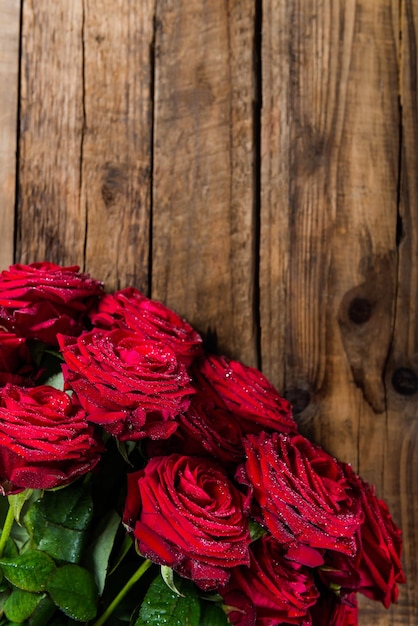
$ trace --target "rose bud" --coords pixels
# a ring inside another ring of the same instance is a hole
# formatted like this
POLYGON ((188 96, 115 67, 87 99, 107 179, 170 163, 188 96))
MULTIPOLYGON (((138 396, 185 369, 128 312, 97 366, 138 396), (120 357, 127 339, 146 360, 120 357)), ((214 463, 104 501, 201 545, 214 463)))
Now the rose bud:
POLYGON ((231 360, 223 356, 211 355, 195 362, 191 370, 195 386, 205 398, 206 405, 225 408, 238 419, 243 432, 256 434, 262 430, 273 430, 285 433, 296 432, 297 428, 292 416, 291 406, 287 400, 281 397, 275 388, 260 371, 236 361, 231 360))
POLYGON ((234 626, 245 626, 249 623, 254 623, 258 626, 268 626, 272 624, 291 624, 308 626, 311 622, 308 612, 310 607, 314 605, 317 600, 319 593, 314 583, 313 572, 308 568, 286 558, 286 550, 270 535, 265 535, 250 545, 250 557, 251 561, 249 567, 241 566, 232 569, 230 581, 225 589, 220 589, 220 593, 224 599, 226 605, 231 606, 239 598, 238 591, 251 601, 257 620, 250 622, 253 611, 249 611, 250 620, 247 620, 248 609, 244 606, 238 606, 239 611, 232 611, 227 615, 234 626))
POLYGON ((150 460, 144 469, 128 475, 128 489, 123 521, 126 527, 135 539, 140 553, 154 562, 171 567, 183 577, 191 579, 204 590, 213 589, 228 582, 230 568, 249 563, 248 547, 250 540, 244 497, 230 481, 222 468, 206 459, 173 454, 166 457, 156 457, 150 460))
POLYGON ((320 565, 323 561, 322 551, 327 549, 340 551, 353 556, 356 550, 355 534, 363 519, 359 505, 338 462, 321 448, 299 435, 291 437, 276 433, 270 434, 262 433, 258 436, 248 435, 244 444, 247 455, 246 465, 237 472, 237 479, 250 486, 256 505, 254 513, 278 541, 287 546, 288 557, 310 566, 320 565))
POLYGON ((95 438, 93 426, 88 425, 84 411, 64 392, 48 386, 41 386, 33 388, 23 388, 8 383, 0 392, 0 491, 4 494, 17 493, 27 488, 38 489, 49 489, 64 485, 87 473, 97 465, 104 445, 95 438))
POLYGON ((170 346, 176 355, 177 359, 187 366, 198 356, 203 355, 202 339, 198 333, 191 327, 189 323, 163 304, 148 298, 135 288, 131 287, 107 295, 99 302, 96 310, 91 313, 91 320, 95 326, 108 329, 121 328, 128 329, 140 334, 145 338, 161 341, 170 346))
POLYGON ((133 332, 120 329, 110 330, 96 329, 85 333, 76 338, 59 336, 60 346, 65 362, 63 369, 66 386, 76 393, 81 404, 88 414, 88 420, 101 426, 108 432, 120 440, 137 440, 147 437, 154 439, 169 437, 177 429, 176 416, 188 408, 193 390, 190 384, 190 378, 183 364, 177 361, 176 356, 170 346, 155 341, 145 340, 133 332))
POLYGON ((34 338, 51 345, 57 346, 56 334, 78 335, 84 329, 87 311, 103 294, 103 288, 101 283, 78 271, 78 266, 62 267, 45 261, 28 265, 17 264, 0 273, 0 325, 22 337, 34 338))

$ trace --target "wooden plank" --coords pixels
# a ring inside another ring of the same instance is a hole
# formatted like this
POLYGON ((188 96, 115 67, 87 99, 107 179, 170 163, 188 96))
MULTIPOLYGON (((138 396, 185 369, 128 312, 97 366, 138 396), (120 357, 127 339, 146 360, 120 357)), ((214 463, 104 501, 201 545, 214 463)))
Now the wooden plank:
POLYGON ((20 0, 4 0, 0 6, 0 269, 6 268, 13 262, 14 250, 14 233, 16 154, 17 130, 19 54, 20 18, 20 0))
POLYGON ((416 2, 408 0, 401 3, 402 11, 401 21, 402 27, 399 56, 401 62, 400 73, 400 91, 402 118, 402 147, 400 200, 398 220, 398 278, 392 353, 388 365, 386 376, 386 384, 388 395, 387 446, 385 452, 391 461, 384 469, 385 491, 391 495, 391 504, 399 510, 401 526, 404 534, 404 561, 408 579, 400 614, 396 613, 399 623, 410 625, 418 623, 418 490, 417 482, 418 470, 418 330, 417 320, 418 264, 418 106, 418 77, 417 54, 418 28, 418 7, 416 2))
POLYGON ((80 201, 81 186, 80 163, 82 150, 83 108, 83 88, 82 79, 83 51, 82 46, 83 8, 81 0, 68 3, 28 0, 23 3, 22 30, 22 50, 20 140, 18 216, 17 260, 26 263, 45 259, 60 263, 75 263, 83 266, 86 223, 85 211, 80 201))
MULTIPOLYGON (((261 246, 260 251, 261 337, 263 370, 294 403, 301 429, 342 459, 350 461, 366 480, 375 484, 379 495, 389 500, 397 524, 402 522, 400 504, 408 494, 409 483, 395 484, 384 477, 399 474, 400 441, 388 443, 397 418, 389 414, 387 404, 388 388, 384 378, 393 337, 397 283, 397 253, 396 238, 399 149, 398 62, 399 19, 391 0, 351 2, 302 2, 295 0, 285 3, 278 1, 263 4, 263 102, 261 162, 261 246)), ((416 623, 409 615, 408 601, 402 588, 399 605, 389 612, 369 601, 362 602, 360 625, 397 626, 416 623)))
POLYGON ((148 287, 149 225, 151 192, 152 146, 152 59, 154 0, 117 0, 98 0, 93 3, 85 2, 84 44, 85 108, 85 128, 83 142, 82 181, 82 202, 88 217, 88 227, 86 241, 86 266, 91 273, 102 278, 108 289, 115 289, 129 285, 134 285, 146 291, 148 287))
POLYGON ((132 283, 146 291, 148 285, 149 225, 152 121, 150 50, 153 36, 153 3, 98 1, 92 4, 79 0, 69 3, 62 0, 52 5, 47 2, 25 2, 23 17, 22 94, 18 259, 26 263, 43 258, 62 263, 76 263, 105 282, 110 290, 132 283))
POLYGON ((254 290, 255 264, 255 228, 253 124, 253 104, 255 89, 253 70, 254 3, 249 1, 230 3, 214 0, 203 3, 183 0, 160 0, 157 5, 156 26, 155 103, 154 150, 152 294, 186 316, 202 333, 217 337, 218 349, 251 364, 257 363, 254 290))

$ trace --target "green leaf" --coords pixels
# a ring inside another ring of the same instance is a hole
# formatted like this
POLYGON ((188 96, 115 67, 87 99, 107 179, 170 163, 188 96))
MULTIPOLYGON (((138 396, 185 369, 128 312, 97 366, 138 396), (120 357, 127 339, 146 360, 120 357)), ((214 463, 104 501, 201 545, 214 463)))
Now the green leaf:
POLYGON ((199 626, 226 626, 230 625, 230 621, 228 620, 227 616, 223 610, 219 605, 203 602, 201 604, 201 617, 200 621, 199 626))
POLYGON ((10 621, 19 623, 20 624, 26 620, 32 615, 42 598, 42 595, 33 593, 19 589, 14 589, 4 604, 4 611, 6 616, 10 621))
MULTIPOLYGON (((9 596, 10 596, 11 588, 10 584, 9 583, 7 589, 3 589, 0 593, 0 615, 3 615, 4 611, 4 605, 9 596)), ((1 625, 1 620, 0 623, 1 625)))
POLYGON ((62 371, 60 371, 53 374, 49 377, 46 380, 43 384, 50 386, 58 390, 63 391, 64 389, 64 377, 62 371))
POLYGON ((254 520, 250 519, 249 525, 249 529, 252 542, 253 541, 255 541, 263 536, 267 534, 267 533, 266 529, 256 522, 254 520))
POLYGON ((24 524, 31 538, 31 544, 56 559, 73 563, 79 562, 84 548, 88 528, 92 517, 93 507, 89 485, 76 483, 68 486, 58 491, 44 493, 43 497, 39 499, 31 505, 24 517, 24 524))
POLYGON ((46 349, 46 344, 38 340, 31 340, 28 344, 30 348, 31 356, 34 363, 39 367, 46 349))
POLYGON ((122 457, 126 463, 132 467, 133 465, 129 458, 130 455, 135 448, 136 450, 137 442, 133 441, 126 441, 122 442, 116 439, 117 448, 122 457))
POLYGON ((174 581, 174 574, 173 569, 167 566, 161 565, 161 576, 165 583, 171 591, 177 595, 182 596, 184 597, 182 593, 178 590, 174 581))
POLYGON ((43 373, 38 381, 38 384, 51 384, 48 382, 52 376, 52 375, 61 371, 61 364, 64 360, 61 354, 50 346, 40 341, 35 340, 31 340, 28 345, 29 345, 33 362, 37 365, 38 369, 45 372, 43 373))
POLYGON ((92 566, 89 568, 93 571, 99 595, 103 593, 104 588, 109 565, 109 560, 117 532, 120 527, 121 521, 121 517, 112 510, 105 521, 103 528, 91 547, 87 556, 87 563, 92 566))
POLYGON ((87 621, 93 619, 97 612, 97 607, 98 597, 97 588, 93 576, 85 569, 77 565, 70 564, 59 567, 50 578, 47 584, 47 590, 55 604, 68 616, 73 619, 80 621, 87 621))
POLYGON ((126 535, 124 539, 121 547, 116 558, 116 561, 114 565, 108 574, 112 574, 119 566, 128 552, 129 552, 134 544, 133 543, 132 538, 128 535, 126 535))
POLYGON ((9 506, 12 508, 16 522, 19 523, 20 521, 20 517, 21 511, 25 503, 32 497, 33 493, 33 489, 26 489, 18 494, 10 495, 8 496, 9 506))
POLYGON ((134 626, 159 626, 163 624, 166 626, 199 626, 200 618, 200 603, 195 589, 192 583, 183 579, 176 582, 176 586, 183 595, 179 596, 168 588, 162 578, 159 575, 151 584, 146 594, 141 607, 138 619, 136 621, 134 626))
POLYGON ((12 584, 22 590, 34 592, 42 591, 45 589, 47 580, 57 567, 54 562, 48 555, 43 552, 35 550, 32 550, 14 558, 0 558, 0 565, 5 577, 12 584))
POLYGON ((3 558, 7 557, 8 558, 14 558, 18 556, 19 552, 17 547, 14 541, 9 537, 6 542, 5 547, 3 553, 3 558))
POLYGON ((57 608, 48 595, 42 596, 40 601, 33 612, 30 616, 28 620, 29 626, 44 626, 49 623, 50 618, 52 617, 57 610, 57 608))

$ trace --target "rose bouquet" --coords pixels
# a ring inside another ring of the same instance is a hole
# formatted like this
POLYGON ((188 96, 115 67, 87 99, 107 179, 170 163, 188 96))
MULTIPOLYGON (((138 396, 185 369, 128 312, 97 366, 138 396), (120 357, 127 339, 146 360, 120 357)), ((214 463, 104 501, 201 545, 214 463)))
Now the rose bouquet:
POLYGON ((401 563, 401 535, 386 506, 348 464, 340 462, 299 433, 289 404, 258 370, 222 356, 206 353, 200 335, 174 312, 131 287, 110 294, 104 292, 103 285, 75 268, 45 262, 13 266, 0 274, 0 476, 2 531, 0 538, 0 624, 66 625, 79 623, 142 626, 244 626, 307 625, 354 626, 357 622, 357 592, 389 606, 398 597, 398 584, 405 581, 401 563))

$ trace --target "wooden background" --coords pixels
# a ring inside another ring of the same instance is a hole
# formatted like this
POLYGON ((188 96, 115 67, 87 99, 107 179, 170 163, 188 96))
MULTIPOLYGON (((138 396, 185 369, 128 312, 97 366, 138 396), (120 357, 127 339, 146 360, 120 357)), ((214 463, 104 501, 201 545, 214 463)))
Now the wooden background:
POLYGON ((418 203, 417 0, 71 0, 0 0, 0 265, 40 260, 79 265, 113 289, 133 284, 180 312, 229 355, 259 367, 292 400, 301 429, 343 460, 349 461, 386 498, 405 538, 404 561, 409 584, 401 589, 399 605, 388 611, 367 600, 362 601, 361 626, 416 626, 418 620, 418 333, 416 313, 418 282, 418 203))

